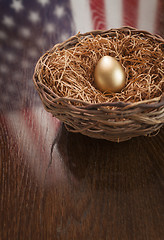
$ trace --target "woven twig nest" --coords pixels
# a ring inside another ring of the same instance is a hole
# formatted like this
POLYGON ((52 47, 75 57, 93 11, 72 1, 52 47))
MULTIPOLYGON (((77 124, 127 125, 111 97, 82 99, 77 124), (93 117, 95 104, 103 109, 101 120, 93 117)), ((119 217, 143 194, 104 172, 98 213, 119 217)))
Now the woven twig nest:
POLYGON ((63 122, 68 130, 74 132, 78 132, 91 137, 105 139, 117 142, 124 141, 136 136, 145 135, 149 135, 152 133, 157 133, 164 123, 164 39, 159 36, 150 34, 149 32, 139 30, 129 27, 118 28, 105 31, 94 31, 83 34, 77 34, 66 41, 56 45, 42 56, 36 65, 33 80, 46 110, 63 122), (106 55, 114 57, 120 62, 126 73, 126 86, 118 93, 110 93, 102 92, 96 88, 94 81, 94 73, 95 67, 100 58, 106 55))

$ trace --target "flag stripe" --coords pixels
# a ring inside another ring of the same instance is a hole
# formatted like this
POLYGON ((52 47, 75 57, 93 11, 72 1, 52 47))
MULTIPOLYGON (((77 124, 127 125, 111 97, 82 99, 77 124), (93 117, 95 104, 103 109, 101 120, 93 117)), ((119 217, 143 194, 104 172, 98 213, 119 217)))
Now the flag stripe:
POLYGON ((158 0, 151 1, 149 0, 139 0, 139 10, 138 23, 138 27, 139 29, 143 29, 148 31, 152 33, 156 32, 155 31, 156 21, 157 16, 158 0))
POLYGON ((26 157, 32 161, 36 158, 37 154, 38 154, 35 145, 35 143, 31 137, 31 135, 29 131, 25 121, 24 120, 22 113, 15 111, 14 113, 10 113, 6 114, 6 118, 7 124, 11 130, 12 133, 15 137, 19 147, 20 151, 25 154, 26 157))
POLYGON ((56 136, 60 126, 60 122, 58 119, 54 118, 47 112, 42 108, 36 108, 36 107, 29 110, 29 109, 25 111, 24 118, 25 118, 25 122, 28 128, 29 128, 28 131, 31 132, 31 137, 35 143, 35 145, 36 146, 38 153, 39 151, 42 158, 43 159, 44 159, 48 156, 50 156, 51 148, 51 147, 56 136), (39 146, 36 145, 38 142, 39 144, 39 146))
POLYGON ((84 33, 93 30, 92 17, 91 15, 89 1, 87 0, 70 0, 71 4, 72 11, 72 15, 74 20, 75 28, 76 33, 80 31, 82 33, 84 33))
POLYGON ((27 124, 28 132, 30 132, 31 136, 32 139, 35 144, 35 148, 36 146, 38 153, 39 151, 41 155, 44 155, 45 154, 45 150, 43 144, 43 136, 45 135, 40 134, 40 130, 38 125, 35 120, 32 109, 27 109, 23 112, 25 113, 23 115, 24 119, 26 126, 27 124), (37 145, 38 143, 39 145, 39 146, 37 145))
POLYGON ((106 25, 106 20, 105 11, 104 0, 90 0, 90 6, 92 18, 93 23, 93 27, 95 30, 98 29, 102 30, 107 28, 106 25))
POLYGON ((127 26, 136 27, 137 27, 138 13, 138 0, 123 0, 123 25, 127 26))
MULTIPOLYGON (((162 18, 164 22, 164 1, 162 0, 158 0, 157 5, 157 10, 155 24, 154 33, 157 33, 158 34, 160 30, 160 22, 162 18)), ((163 32, 161 29, 161 33, 163 32)))
MULTIPOLYGON (((13 140, 16 142, 21 155, 27 160, 28 160, 27 165, 34 171, 39 181, 44 179, 41 174, 40 167, 44 168, 45 172, 50 160, 51 147, 59 129, 61 122, 57 119, 51 117, 49 113, 47 113, 42 107, 26 111, 10 113, 6 114, 5 118, 6 125, 9 130, 11 135, 13 136, 13 140), (37 160, 41 161, 40 164, 36 164, 37 160), (39 141, 37 140, 39 137, 39 141)), ((56 176, 58 179, 60 174, 59 175, 56 171, 56 176)))
POLYGON ((61 122, 57 119, 52 117, 50 113, 48 113, 42 108, 37 108, 33 110, 33 116, 34 120, 36 123, 41 134, 42 137, 43 135, 46 140, 46 143, 44 139, 42 142, 42 144, 45 149, 48 149, 50 155, 51 144, 52 146, 53 141, 56 136, 58 131, 61 124, 61 122))
POLYGON ((107 28, 114 28, 121 27, 123 23, 123 19, 122 8, 123 10, 122 4, 122 0, 105 0, 105 7, 107 23, 107 28))

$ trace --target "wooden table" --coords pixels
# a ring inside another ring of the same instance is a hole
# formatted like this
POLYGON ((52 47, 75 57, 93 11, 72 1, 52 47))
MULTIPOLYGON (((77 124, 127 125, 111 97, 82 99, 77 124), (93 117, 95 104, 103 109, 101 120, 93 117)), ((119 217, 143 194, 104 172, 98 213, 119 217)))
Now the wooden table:
POLYGON ((163 201, 164 145, 164 130, 163 128, 157 136, 151 138, 147 137, 139 137, 119 144, 102 140, 98 140, 89 138, 80 134, 68 133, 59 121, 50 117, 41 106, 34 110, 41 119, 42 125, 37 126, 33 110, 25 110, 19 117, 9 113, 7 117, 1 117, 1 123, 0 135, 1 139, 0 186, 0 235, 2 240, 8 239, 51 239, 74 240, 93 239, 97 240, 104 239, 125 240, 129 239, 144 240, 162 240, 164 235, 163 201), (13 123, 10 118, 14 119, 13 123))

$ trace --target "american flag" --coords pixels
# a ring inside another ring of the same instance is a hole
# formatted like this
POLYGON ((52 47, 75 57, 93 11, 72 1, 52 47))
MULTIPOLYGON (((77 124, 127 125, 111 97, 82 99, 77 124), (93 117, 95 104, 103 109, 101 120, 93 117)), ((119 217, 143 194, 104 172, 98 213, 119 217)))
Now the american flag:
POLYGON ((53 117, 43 109, 41 102, 35 89, 32 80, 35 65, 38 59, 44 52, 55 44, 64 41, 69 37, 79 32, 83 33, 95 29, 105 29, 116 28, 127 25, 142 29, 147 30, 153 33, 163 34, 164 10, 164 4, 163 0, 0 0, 0 113, 1 125, 13 141, 23 152, 22 154, 28 158, 32 157, 33 159, 39 154, 46 157, 54 138, 60 125, 60 121, 53 117))

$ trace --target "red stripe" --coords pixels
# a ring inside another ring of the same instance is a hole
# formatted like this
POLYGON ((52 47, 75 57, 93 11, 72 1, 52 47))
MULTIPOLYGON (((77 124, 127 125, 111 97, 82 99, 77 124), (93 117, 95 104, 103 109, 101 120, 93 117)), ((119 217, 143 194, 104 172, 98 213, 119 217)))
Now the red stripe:
MULTIPOLYGON (((29 129, 30 133, 31 131, 32 143, 33 141, 36 145, 36 149, 41 153, 42 158, 44 158, 46 159, 49 154, 50 156, 50 147, 52 144, 54 139, 51 139, 51 137, 45 140, 45 136, 43 136, 43 132, 41 128, 38 124, 38 121, 36 121, 36 116, 34 116, 33 112, 34 111, 30 109, 26 109, 25 111, 24 109, 24 116, 26 124, 29 129), (49 142, 50 141, 52 142, 49 142)), ((54 134, 54 138, 55 138, 59 130, 61 122, 57 119, 52 117, 52 115, 46 112, 46 115, 44 115, 44 121, 48 122, 47 123, 47 127, 49 128, 53 128, 51 130, 54 134)), ((38 117, 40 117, 39 115, 38 117)))
POLYGON ((154 33, 162 35, 163 33, 164 35, 164 4, 163 0, 158 0, 157 4, 157 8, 156 19, 154 33))
POLYGON ((123 0, 123 25, 126 26, 137 27, 138 10, 139 4, 139 0, 123 0))
POLYGON ((107 28, 106 26, 107 24, 106 25, 105 9, 104 0, 90 0, 90 6, 92 18, 93 24, 94 29, 96 30, 100 29, 98 30, 103 30, 107 28))
POLYGON ((34 143, 35 143, 35 147, 40 149, 38 150, 43 154, 45 149, 44 148, 42 144, 43 144, 43 135, 42 137, 40 133, 39 135, 39 131, 38 126, 35 121, 33 115, 32 110, 30 109, 24 109, 24 110, 23 114, 22 114, 25 120, 26 125, 28 128, 32 139, 30 140, 32 141, 31 144, 34 143), (38 147, 38 140, 40 144, 38 147))

